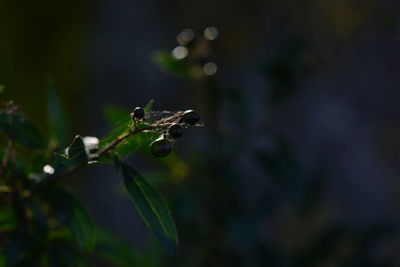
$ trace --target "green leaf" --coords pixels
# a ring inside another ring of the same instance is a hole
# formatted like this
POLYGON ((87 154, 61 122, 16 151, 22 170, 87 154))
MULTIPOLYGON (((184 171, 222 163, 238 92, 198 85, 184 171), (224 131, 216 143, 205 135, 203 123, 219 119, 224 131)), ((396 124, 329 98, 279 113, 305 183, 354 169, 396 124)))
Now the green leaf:
POLYGON ((82 137, 81 138, 78 134, 74 139, 71 144, 67 149, 67 153, 66 154, 62 154, 56 153, 55 155, 55 159, 56 163, 61 163, 62 165, 69 166, 76 166, 86 164, 88 161, 88 157, 82 137))
MULTIPOLYGON (((129 129, 127 126, 123 126, 121 125, 117 127, 113 130, 113 131, 100 140, 99 145, 99 150, 101 150, 105 148, 118 138, 128 133, 129 129)), ((109 157, 109 155, 105 155, 98 159, 99 164, 100 163, 108 163, 112 161, 113 159, 113 157, 109 157)))
POLYGON ((86 152, 84 143, 82 137, 81 138, 78 134, 74 139, 70 146, 68 148, 68 158, 72 161, 77 165, 83 164, 87 162, 88 158, 86 152))
POLYGON ((111 143, 117 138, 126 134, 129 130, 128 126, 123 125, 122 127, 122 125, 117 127, 114 130, 100 140, 99 145, 99 149, 103 149, 104 148, 111 143))
MULTIPOLYGON (((2 94, 3 93, 5 88, 4 85, 0 85, 0 94, 2 94)), ((0 266, 1 266, 1 265, 0 264, 0 266)))
MULTIPOLYGON (((115 147, 114 152, 115 155, 122 159, 128 156, 134 152, 141 149, 148 149, 150 143, 159 137, 159 133, 149 132, 141 132, 127 138, 115 147)), ((131 129, 126 125, 121 125, 108 135, 100 141, 99 148, 102 149, 111 143, 116 139, 121 136, 125 135, 131 129)), ((112 161, 112 157, 107 159, 102 159, 99 161, 104 162, 112 161)))
MULTIPOLYGON (((131 129, 130 122, 131 124, 131 119, 129 115, 129 111, 123 108, 113 106, 109 106, 104 109, 104 113, 107 121, 115 127, 112 132, 107 135, 100 141, 99 148, 102 149, 114 141, 115 139, 128 133, 131 129)), ((147 149, 152 141, 153 141, 160 135, 152 132, 142 132, 131 136, 116 146, 114 150, 114 154, 120 158, 124 158, 128 156, 138 149, 147 149)), ((151 110, 154 101, 150 100, 148 104, 144 108, 146 112, 151 110)), ((98 161, 103 163, 112 161, 112 157, 105 157, 101 159, 98 161)), ((143 127, 146 126, 142 121, 138 122, 139 127, 143 127)))
MULTIPOLYGON (((128 132, 129 131, 129 127, 126 125, 120 125, 117 127, 110 133, 102 139, 100 140, 99 145, 99 149, 101 150, 108 146, 110 144, 116 139, 121 136, 122 136, 128 132)), ((99 160, 100 163, 107 163, 112 161, 112 157, 102 156, 99 160)))
POLYGON ((27 147, 32 148, 45 148, 45 143, 44 139, 42 135, 32 122, 23 116, 18 114, 14 114, 10 115, 3 111, 0 111, 0 131, 5 132, 8 136, 12 136, 15 141, 20 144, 27 147))
POLYGON ((114 266, 125 267, 137 266, 156 267, 162 266, 162 252, 160 248, 159 243, 154 237, 150 238, 147 243, 146 250, 139 250, 124 242, 117 237, 110 233, 100 228, 97 228, 98 237, 97 241, 96 250, 96 255, 98 255, 114 266))
POLYGON ((159 133, 149 132, 141 132, 131 136, 122 142, 115 148, 114 153, 119 156, 118 157, 122 159, 125 158, 134 152, 141 149, 148 149, 150 145, 151 141, 152 142, 159 137, 159 133))
POLYGON ((124 182, 127 190, 136 208, 147 225, 156 235, 164 246, 168 249, 176 248, 178 244, 178 237, 176 228, 170 211, 166 202, 162 197, 139 173, 126 163, 122 163, 121 167, 122 167, 124 178, 124 182))
POLYGON ((66 116, 55 90, 53 86, 50 85, 50 88, 48 94, 48 115, 51 131, 51 136, 57 141, 58 145, 62 147, 67 144, 68 138, 69 133, 67 123, 66 116))
POLYGON ((121 162, 119 158, 116 154, 113 154, 112 157, 115 168, 117 172, 119 171, 121 166, 121 162))
POLYGON ((144 108, 144 111, 147 112, 151 111, 154 103, 154 101, 152 98, 144 108))
POLYGON ((79 247, 88 252, 93 250, 95 246, 96 240, 96 234, 94 225, 93 225, 90 217, 86 211, 82 206, 78 200, 70 193, 62 189, 58 188, 51 188, 51 192, 47 192, 47 197, 53 210, 57 216, 60 221, 66 225, 74 238, 79 247))
POLYGON ((123 124, 127 125, 130 121, 130 113, 127 109, 111 105, 110 105, 106 107, 105 106, 104 112, 103 110, 106 121, 110 124, 123 124))
POLYGON ((188 77, 190 74, 190 68, 186 65, 184 61, 175 59, 170 53, 163 51, 156 51, 153 55, 153 61, 162 69, 173 74, 183 77, 188 77))
MULTIPOLYGON (((105 147, 111 143, 120 136, 124 135, 130 131, 130 124, 131 120, 129 115, 129 111, 115 106, 107 106, 103 111, 105 117, 107 121, 113 128, 113 130, 100 140, 99 147, 101 149, 105 147)), ((112 159, 101 159, 101 161, 106 162, 112 159)))
POLYGON ((96 250, 96 254, 98 254, 103 258, 113 264, 113 266, 127 267, 134 266, 138 266, 137 261, 137 252, 132 247, 125 243, 120 240, 111 234, 100 228, 97 228, 97 232, 98 234, 97 239, 96 250))

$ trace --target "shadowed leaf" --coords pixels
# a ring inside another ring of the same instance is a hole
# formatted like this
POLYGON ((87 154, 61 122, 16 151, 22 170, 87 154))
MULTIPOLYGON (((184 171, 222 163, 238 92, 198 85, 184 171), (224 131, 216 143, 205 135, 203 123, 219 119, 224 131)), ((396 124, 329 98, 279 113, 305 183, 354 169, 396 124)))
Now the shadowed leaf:
POLYGON ((107 122, 108 123, 112 125, 113 124, 118 124, 122 123, 126 125, 130 122, 130 111, 126 109, 117 106, 113 106, 111 105, 104 108, 104 115, 107 122))
POLYGON ((159 133, 147 132, 142 132, 131 136, 119 144, 114 151, 118 156, 118 157, 122 159, 128 156, 139 149, 148 150, 149 147, 151 142, 152 142, 159 137, 159 133))
POLYGON ((155 100, 151 99, 144 108, 145 113, 146 112, 151 111, 153 107, 154 101, 155 100))
POLYGON ((188 77, 190 73, 190 69, 182 60, 178 60, 173 57, 170 53, 163 51, 158 51, 153 54, 153 61, 162 69, 171 73, 179 76, 188 77))
POLYGON ((18 114, 9 115, 4 112, 0 110, 0 130, 5 132, 9 136, 10 136, 18 143, 26 147, 33 148, 45 148, 45 142, 43 137, 39 131, 32 122, 28 120, 24 117, 18 114))
POLYGON ((125 163, 121 163, 124 177, 124 182, 127 190, 136 208, 147 225, 156 235, 165 247, 169 250, 175 248, 178 244, 178 238, 176 228, 170 211, 166 202, 158 192, 135 170, 130 166, 125 163))
POLYGON ((76 166, 84 164, 88 162, 88 156, 86 152, 84 143, 82 138, 78 134, 74 139, 70 146, 67 148, 67 152, 66 154, 62 154, 56 153, 55 155, 55 159, 56 163, 59 163, 66 166, 76 166))
POLYGON ((137 266, 137 262, 136 255, 137 253, 132 247, 118 239, 111 234, 103 230, 98 228, 97 231, 98 235, 97 240, 96 251, 100 256, 116 266, 122 267, 137 266))
POLYGON ((48 96, 48 114, 51 131, 51 136, 57 140, 58 145, 62 146, 62 147, 66 145, 68 140, 68 133, 69 133, 67 125, 66 116, 64 111, 57 96, 55 89, 50 85, 48 96))
POLYGON ((95 228, 92 222, 90 217, 86 211, 82 206, 78 200, 71 194, 63 189, 57 188, 52 188, 51 192, 47 192, 47 197, 53 210, 57 216, 59 220, 67 226, 79 247, 86 251, 90 251, 94 249, 96 240, 95 228))

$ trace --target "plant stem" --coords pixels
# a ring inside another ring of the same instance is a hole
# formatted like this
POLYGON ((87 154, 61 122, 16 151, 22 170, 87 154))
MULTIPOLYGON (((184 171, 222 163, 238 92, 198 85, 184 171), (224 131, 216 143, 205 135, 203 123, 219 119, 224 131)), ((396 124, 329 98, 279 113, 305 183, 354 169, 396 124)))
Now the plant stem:
MULTIPOLYGON (((162 125, 158 124, 159 125, 154 125, 141 128, 139 128, 135 127, 134 129, 123 135, 118 137, 112 142, 100 151, 97 155, 93 160, 97 160, 104 156, 112 150, 119 144, 128 138, 132 136, 141 132, 146 131, 153 130, 164 126, 166 125, 162 125)), ((89 164, 85 163, 80 165, 74 166, 70 168, 58 176, 53 179, 48 180, 47 182, 48 184, 52 184, 56 183, 80 169, 89 164)), ((32 195, 38 192, 41 187, 40 184, 37 188, 36 186, 32 191, 31 189, 31 195, 32 195)))
POLYGON ((101 151, 100 151, 95 159, 98 159, 107 154, 110 150, 114 149, 117 145, 131 136, 147 130, 152 130, 158 127, 152 126, 141 128, 136 128, 136 125, 135 128, 131 131, 127 133, 124 135, 120 136, 107 146, 101 151))

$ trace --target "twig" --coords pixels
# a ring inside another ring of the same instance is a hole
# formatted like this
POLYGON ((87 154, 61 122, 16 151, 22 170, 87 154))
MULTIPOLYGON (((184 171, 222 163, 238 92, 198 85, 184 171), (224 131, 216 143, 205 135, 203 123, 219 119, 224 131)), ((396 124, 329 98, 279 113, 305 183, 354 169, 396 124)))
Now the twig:
MULTIPOLYGON (((153 130, 164 126, 166 125, 159 125, 159 124, 155 126, 149 126, 141 128, 135 128, 127 133, 117 138, 111 143, 101 150, 93 160, 97 160, 104 156, 112 150, 116 148, 116 146, 131 136, 132 136, 141 132, 146 131, 153 130)), ((80 169, 89 164, 85 163, 80 165, 74 166, 70 168, 64 172, 53 179, 52 179, 45 181, 49 184, 53 184, 56 183, 80 169)), ((31 190, 31 195, 33 195, 37 193, 42 188, 41 184, 31 190)))
POLYGON ((94 158, 95 160, 100 158, 105 155, 111 150, 113 149, 119 144, 131 136, 147 130, 152 130, 157 128, 160 126, 147 126, 149 127, 140 128, 136 128, 136 127, 131 131, 122 136, 121 136, 116 139, 102 150, 98 153, 97 157, 94 158))

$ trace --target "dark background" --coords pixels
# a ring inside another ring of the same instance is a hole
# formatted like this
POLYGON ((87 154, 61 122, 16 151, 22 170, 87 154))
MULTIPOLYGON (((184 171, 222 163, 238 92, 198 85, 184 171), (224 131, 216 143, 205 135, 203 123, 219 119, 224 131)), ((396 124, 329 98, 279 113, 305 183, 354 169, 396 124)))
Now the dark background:
POLYGON ((131 109, 155 99, 155 108, 178 110, 193 108, 204 114, 205 127, 190 130, 175 146, 181 166, 165 167, 137 155, 128 159, 153 182, 160 173, 167 173, 159 186, 172 208, 180 236, 180 249, 176 254, 168 255, 149 245, 147 230, 120 186, 121 182, 112 167, 89 168, 77 174, 69 183, 91 213, 95 221, 135 247, 159 258, 152 266, 398 266, 400 262, 399 158, 400 144, 399 110, 400 92, 400 2, 385 0, 228 1, 136 1, 120 0, 80 1, 12 1, 0 0, 0 82, 6 89, 0 98, 14 100, 44 131, 48 131, 46 100, 49 79, 53 81, 67 112, 71 139, 75 134, 103 136, 105 132, 98 131, 107 126, 102 109, 111 104, 131 109), (211 24, 218 28, 219 36, 215 43, 213 59, 218 65, 218 73, 211 78, 213 87, 189 79, 181 79, 164 72, 152 62, 151 55, 156 50, 172 50, 176 45, 176 34, 188 27, 200 33, 211 24))

